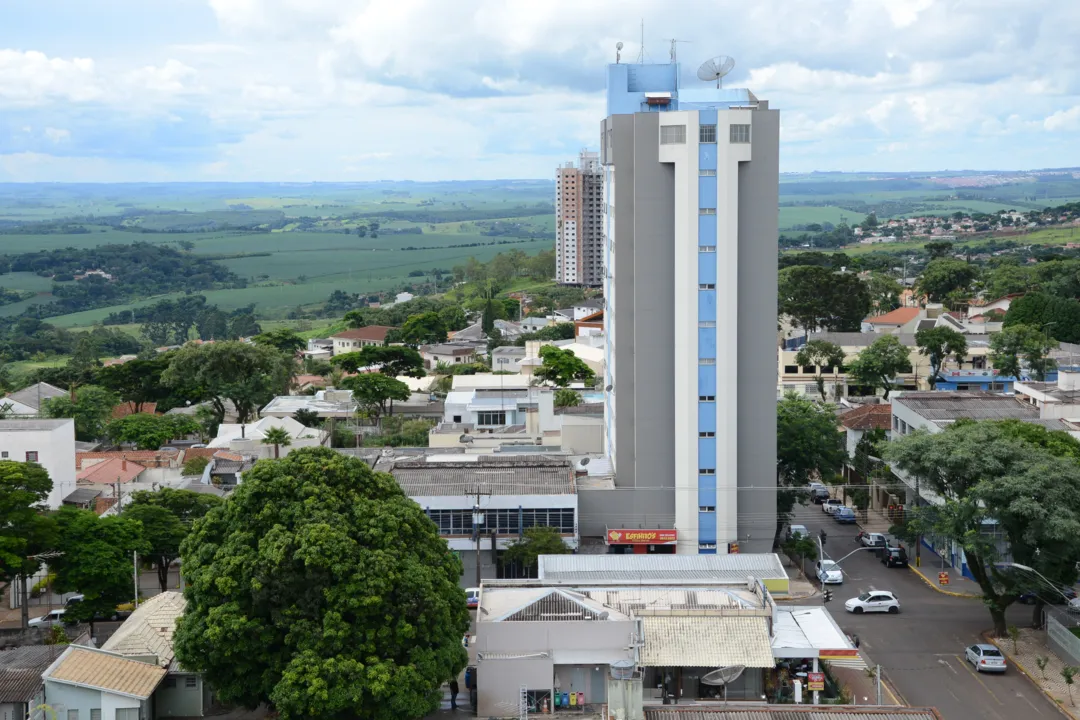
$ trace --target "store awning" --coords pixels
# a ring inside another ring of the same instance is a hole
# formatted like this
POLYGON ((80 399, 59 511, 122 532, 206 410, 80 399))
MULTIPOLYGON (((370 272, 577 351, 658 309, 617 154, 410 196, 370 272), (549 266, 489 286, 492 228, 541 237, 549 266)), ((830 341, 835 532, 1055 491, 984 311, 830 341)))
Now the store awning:
POLYGON ((648 667, 707 667, 714 668, 738 665, 757 668, 771 668, 776 664, 771 650, 769 633, 765 618, 749 616, 735 617, 705 616, 647 616, 642 618, 644 639, 640 665, 648 667))

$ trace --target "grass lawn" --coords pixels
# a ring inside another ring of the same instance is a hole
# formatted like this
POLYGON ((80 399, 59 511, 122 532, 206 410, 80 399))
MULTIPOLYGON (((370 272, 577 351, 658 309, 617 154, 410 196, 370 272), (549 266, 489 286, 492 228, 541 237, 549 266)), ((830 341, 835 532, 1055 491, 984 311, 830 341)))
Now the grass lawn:
POLYGON ((862 222, 865 218, 864 214, 833 206, 780 206, 779 211, 779 226, 781 230, 788 229, 795 225, 821 224, 826 222, 839 225, 843 216, 849 225, 856 225, 862 222))

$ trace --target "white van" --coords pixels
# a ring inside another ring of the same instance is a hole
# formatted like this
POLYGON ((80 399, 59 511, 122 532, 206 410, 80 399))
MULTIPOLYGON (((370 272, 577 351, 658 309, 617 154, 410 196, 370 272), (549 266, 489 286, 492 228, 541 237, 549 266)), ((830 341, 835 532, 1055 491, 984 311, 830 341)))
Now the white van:
POLYGON ((480 588, 467 588, 465 592, 466 592, 467 607, 470 609, 474 609, 478 607, 479 602, 480 588))

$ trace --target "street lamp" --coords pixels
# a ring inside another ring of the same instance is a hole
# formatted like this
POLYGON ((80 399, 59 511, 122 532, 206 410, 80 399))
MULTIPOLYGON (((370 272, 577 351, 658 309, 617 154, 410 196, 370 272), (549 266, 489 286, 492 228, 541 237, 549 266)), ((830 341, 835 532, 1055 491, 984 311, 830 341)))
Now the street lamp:
POLYGON ((1067 596, 1061 589, 1058 584, 1051 581, 1039 572, 1029 566, 1013 562, 1005 562, 998 565, 1010 567, 1020 570, 1030 572, 1036 575, 1051 587, 1066 600, 1066 603, 1072 607, 1080 606, 1080 604, 1074 605, 1074 599, 1067 596))

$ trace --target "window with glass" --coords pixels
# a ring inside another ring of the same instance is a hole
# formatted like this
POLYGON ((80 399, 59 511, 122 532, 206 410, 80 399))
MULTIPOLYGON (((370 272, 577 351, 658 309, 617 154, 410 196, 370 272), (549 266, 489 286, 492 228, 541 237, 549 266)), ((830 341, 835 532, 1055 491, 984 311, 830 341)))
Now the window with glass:
POLYGON ((716 136, 717 126, 714 124, 704 124, 699 126, 699 143, 717 143, 717 134, 716 136))
POLYGON ((685 144, 686 140, 686 125, 664 125, 660 127, 660 145, 673 144, 685 144))
POLYGON ((506 411, 483 411, 477 413, 477 424, 481 426, 502 426, 506 425, 506 411))
POLYGON ((716 208, 699 208, 699 215, 716 215, 716 208))
POLYGON ((730 127, 730 143, 750 143, 750 124, 732 124, 730 127))
POLYGON ((717 171, 714 169, 699 169, 699 176, 712 177, 717 176, 717 171))

